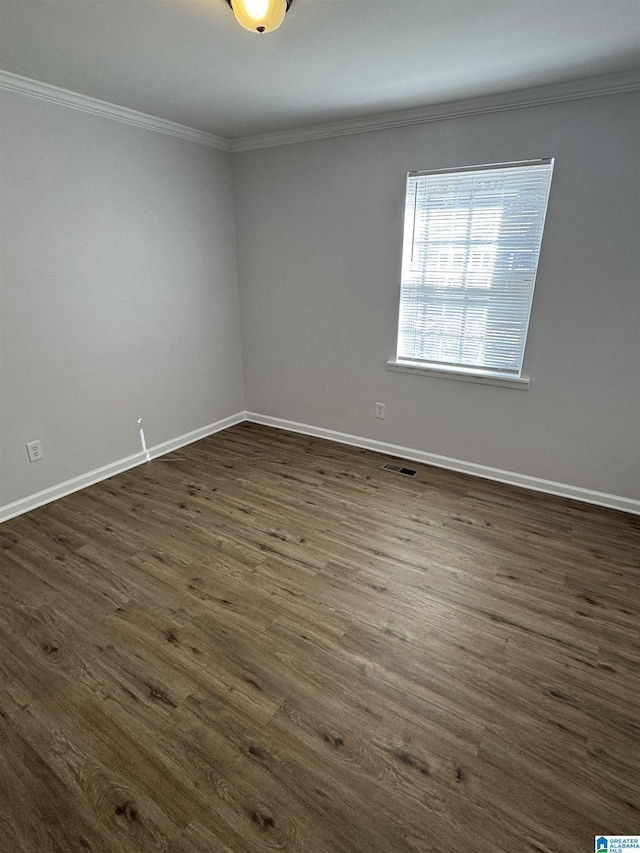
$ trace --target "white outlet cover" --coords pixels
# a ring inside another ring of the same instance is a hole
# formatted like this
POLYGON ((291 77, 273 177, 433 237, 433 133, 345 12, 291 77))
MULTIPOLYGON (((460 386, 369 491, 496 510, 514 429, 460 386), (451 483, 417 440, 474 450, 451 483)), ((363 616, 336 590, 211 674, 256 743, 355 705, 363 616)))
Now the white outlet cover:
POLYGON ((30 461, 33 462, 38 461, 43 458, 43 452, 40 440, 32 442, 26 444, 27 449, 30 461))

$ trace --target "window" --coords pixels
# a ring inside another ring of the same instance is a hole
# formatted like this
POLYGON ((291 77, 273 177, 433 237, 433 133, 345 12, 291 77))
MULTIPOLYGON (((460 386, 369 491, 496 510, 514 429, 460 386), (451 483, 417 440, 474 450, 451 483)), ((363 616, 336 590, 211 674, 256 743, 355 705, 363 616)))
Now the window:
POLYGON ((409 173, 407 179, 397 357, 392 366, 420 367, 465 374, 516 380, 520 378, 553 165, 552 159, 530 162, 427 172, 409 173))

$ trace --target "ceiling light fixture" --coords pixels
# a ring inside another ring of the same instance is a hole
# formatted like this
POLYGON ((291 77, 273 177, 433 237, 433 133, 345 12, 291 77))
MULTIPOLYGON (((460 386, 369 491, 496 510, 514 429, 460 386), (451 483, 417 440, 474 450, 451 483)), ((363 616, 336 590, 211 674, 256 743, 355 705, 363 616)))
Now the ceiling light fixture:
POLYGON ((282 23, 291 4, 291 0, 227 0, 238 22, 243 27, 251 32, 266 33, 276 30, 282 23))

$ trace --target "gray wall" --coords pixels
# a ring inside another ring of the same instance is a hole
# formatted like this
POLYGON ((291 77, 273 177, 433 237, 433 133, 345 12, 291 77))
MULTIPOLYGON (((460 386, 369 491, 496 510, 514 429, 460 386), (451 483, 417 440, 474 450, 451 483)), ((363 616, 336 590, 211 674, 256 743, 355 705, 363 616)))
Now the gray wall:
POLYGON ((632 499, 640 498, 638 447, 640 440, 640 225, 637 156, 639 95, 620 95, 328 139, 231 155, 153 132, 12 93, 1 93, 0 205, 0 507, 140 451, 139 417, 151 447, 243 411, 243 355, 247 410, 632 499), (394 356, 405 174, 408 170, 541 157, 557 157, 525 364, 533 383, 529 392, 387 372, 386 359, 394 356), (24 444, 41 438, 46 459, 30 465, 24 444), (241 348, 234 224, 235 202, 243 343, 241 348), (374 402, 387 403, 386 420, 374 419, 374 402))
POLYGON ((141 451, 139 417, 150 447, 244 410, 230 154, 13 93, 1 93, 2 135, 0 154, 1 243, 0 294, 0 506, 141 451), (46 459, 30 464, 24 442, 41 438, 46 459))
POLYGON ((640 499, 640 300, 638 146, 640 135, 637 93, 503 112, 234 154, 235 198, 247 410, 624 497, 640 499), (556 162, 523 373, 533 379, 529 392, 386 371, 386 360, 395 355, 404 187, 406 171, 537 158, 555 156, 556 162), (386 420, 374 419, 374 402, 386 402, 386 420))

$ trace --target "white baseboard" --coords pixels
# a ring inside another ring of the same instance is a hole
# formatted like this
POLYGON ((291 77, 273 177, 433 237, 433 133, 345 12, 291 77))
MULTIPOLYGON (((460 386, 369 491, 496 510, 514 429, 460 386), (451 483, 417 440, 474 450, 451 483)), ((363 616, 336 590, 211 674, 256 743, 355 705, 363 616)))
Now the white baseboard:
POLYGON ((251 412, 245 412, 246 420, 263 425, 316 437, 371 450, 384 454, 447 469, 528 489, 640 515, 640 501, 508 471, 503 470, 384 442, 251 412))
POLYGON ((106 479, 184 446, 242 422, 246 419, 244 411, 233 415, 201 428, 149 448, 147 452, 142 451, 71 479, 4 506, 0 507, 0 523, 106 479))
POLYGON ((149 448, 148 454, 142 451, 9 504, 0 508, 0 523, 118 474, 232 426, 247 421, 375 451, 383 454, 472 475, 528 489, 640 515, 640 501, 494 468, 414 449, 310 425, 250 412, 240 412, 219 421, 149 448))

